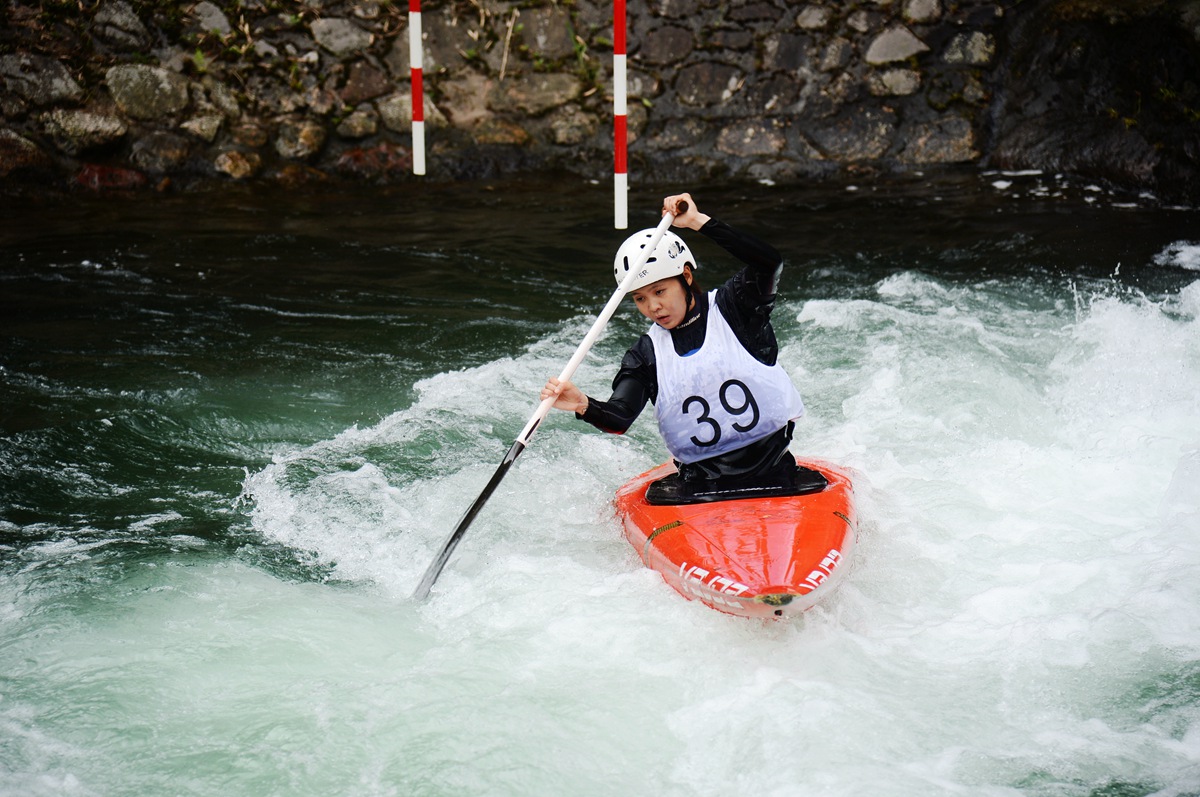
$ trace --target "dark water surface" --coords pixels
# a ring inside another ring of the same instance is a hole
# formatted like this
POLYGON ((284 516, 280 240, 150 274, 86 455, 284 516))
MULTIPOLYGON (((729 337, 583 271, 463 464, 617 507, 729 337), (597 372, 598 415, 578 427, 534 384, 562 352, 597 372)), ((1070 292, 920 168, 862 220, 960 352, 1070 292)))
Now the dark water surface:
MULTIPOLYGON (((611 188, 573 181, 300 190, 0 200, 0 794, 556 794, 721 794, 731 788, 778 794, 1200 794, 1200 508, 1200 213, 1047 175, 967 172, 849 185, 694 187, 700 208, 775 243, 789 262, 776 313, 782 355, 810 406, 795 448, 858 468, 864 523, 855 570, 834 601, 792 626, 752 626, 684 601, 638 564, 610 513, 612 490, 663 456, 647 418, 624 438, 603 437, 555 415, 482 515, 428 605, 406 600, 426 564, 533 410, 541 381, 557 373, 612 290, 611 256, 627 233, 611 229, 611 188)), ((626 306, 580 371, 579 382, 602 397, 617 360, 644 324, 626 306)), ((703 284, 717 285, 734 267, 719 250, 693 235, 703 284)), ((665 186, 631 195, 631 225, 652 227, 665 186)))

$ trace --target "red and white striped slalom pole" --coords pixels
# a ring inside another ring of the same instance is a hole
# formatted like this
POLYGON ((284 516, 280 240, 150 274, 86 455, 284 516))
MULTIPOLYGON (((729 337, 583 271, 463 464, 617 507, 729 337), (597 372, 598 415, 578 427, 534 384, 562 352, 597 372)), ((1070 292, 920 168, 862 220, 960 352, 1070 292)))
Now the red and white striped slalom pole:
POLYGON ((425 147, 423 101, 423 53, 420 0, 409 0, 409 35, 411 78, 412 154, 413 174, 418 175, 425 175, 425 147))
POLYGON ((613 43, 614 151, 614 223, 616 229, 626 229, 628 225, 627 127, 626 21, 626 0, 614 0, 613 23, 613 43))

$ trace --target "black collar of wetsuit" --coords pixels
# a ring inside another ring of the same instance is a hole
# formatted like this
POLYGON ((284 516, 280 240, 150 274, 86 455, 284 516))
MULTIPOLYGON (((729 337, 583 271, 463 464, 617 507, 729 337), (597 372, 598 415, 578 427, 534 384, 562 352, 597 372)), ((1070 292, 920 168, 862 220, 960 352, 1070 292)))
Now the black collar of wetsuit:
POLYGON ((694 303, 682 322, 673 329, 669 330, 675 352, 682 357, 692 353, 704 344, 709 298, 704 292, 691 289, 690 294, 694 299, 694 303))

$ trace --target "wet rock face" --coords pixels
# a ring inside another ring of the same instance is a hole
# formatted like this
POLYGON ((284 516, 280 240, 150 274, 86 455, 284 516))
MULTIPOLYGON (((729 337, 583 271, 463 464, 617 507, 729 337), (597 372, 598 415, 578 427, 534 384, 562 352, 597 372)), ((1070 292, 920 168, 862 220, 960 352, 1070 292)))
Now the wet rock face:
MULTIPOLYGON (((857 175, 962 163, 1078 171, 1119 182, 1185 192, 1200 184, 1195 175, 1200 0, 735 0, 657 0, 628 7, 628 141, 632 177, 649 182, 710 176, 780 182, 851 171, 857 175)), ((55 170, 72 177, 86 173, 82 186, 133 185, 121 169, 145 174, 149 186, 197 179, 302 181, 327 177, 380 181, 412 180, 409 19, 405 5, 374 0, 310 0, 303 3, 107 0, 76 6, 8 0, 8 25, 0 28, 0 177, 11 180, 55 170)), ((599 180, 613 165, 612 6, 597 0, 534 0, 524 4, 429 3, 423 13, 424 115, 430 148, 428 179, 451 179, 527 170, 565 170, 599 180)))
POLYGON ((374 36, 351 20, 333 17, 317 19, 310 24, 311 31, 316 42, 337 57, 345 57, 355 55, 368 49, 374 40, 374 36))
POLYGON ((82 98, 83 90, 63 65, 54 59, 27 53, 0 56, 0 78, 9 90, 22 99, 35 105, 44 106, 60 103, 72 103, 82 98))
POLYGON ((45 127, 61 150, 72 155, 78 155, 114 144, 125 136, 128 129, 119 116, 79 110, 56 109, 46 114, 43 120, 45 127))
POLYGON ((0 178, 14 177, 39 176, 42 172, 53 167, 53 160, 33 142, 10 130, 0 129, 0 178))
POLYGON ((139 65, 120 65, 108 70, 105 77, 108 88, 114 100, 124 113, 135 119, 154 120, 175 114, 186 108, 189 102, 189 86, 185 78, 164 68, 139 65))
POLYGON ((1081 174, 1121 186, 1141 187, 1192 200, 1200 197, 1200 3, 1100 3, 1059 0, 1039 4, 1001 30, 1002 44, 1009 53, 995 79, 997 98, 991 109, 990 165, 1012 169, 1032 168, 1081 174))
POLYGON ((131 6, 122 0, 112 0, 103 4, 97 11, 93 19, 92 30, 94 36, 109 45, 121 49, 132 49, 146 47, 152 42, 151 34, 131 6))

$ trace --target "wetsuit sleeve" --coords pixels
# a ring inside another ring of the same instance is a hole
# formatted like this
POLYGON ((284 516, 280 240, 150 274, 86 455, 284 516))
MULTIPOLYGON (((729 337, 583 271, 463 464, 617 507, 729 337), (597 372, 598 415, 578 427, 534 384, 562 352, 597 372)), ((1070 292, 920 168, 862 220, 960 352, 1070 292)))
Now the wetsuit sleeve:
POLYGON ((734 278, 735 300, 741 310, 747 313, 761 312, 764 306, 768 315, 774 301, 783 264, 783 258, 775 247, 747 233, 736 230, 718 219, 710 219, 699 231, 720 246, 744 264, 745 268, 734 278))
POLYGON ((778 343, 770 322, 783 263, 780 253, 772 246, 747 233, 741 232, 715 219, 711 219, 699 230, 743 263, 744 267, 718 290, 717 304, 739 341, 755 358, 767 365, 774 365, 778 355, 778 343))
POLYGON ((577 417, 605 432, 622 434, 629 428, 644 408, 647 402, 655 400, 657 393, 657 375, 653 352, 653 345, 648 336, 643 335, 635 345, 626 352, 619 370, 612 383, 612 393, 608 401, 600 401, 588 395, 588 407, 585 413, 577 417))

